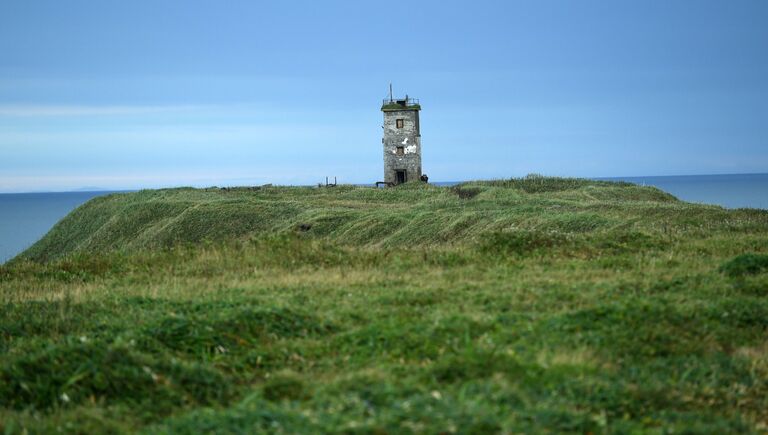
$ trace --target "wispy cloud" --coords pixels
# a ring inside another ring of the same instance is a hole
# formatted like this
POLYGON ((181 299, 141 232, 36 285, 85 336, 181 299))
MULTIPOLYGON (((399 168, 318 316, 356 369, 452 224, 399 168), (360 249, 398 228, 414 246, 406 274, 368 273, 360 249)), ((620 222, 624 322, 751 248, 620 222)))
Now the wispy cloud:
MULTIPOLYGON (((308 166, 282 164, 250 170, 242 168, 192 168, 181 170, 144 171, 140 172, 130 171, 115 175, 103 174, 53 174, 49 175, 39 174, 27 176, 0 176, 0 193, 12 193, 85 190, 90 186, 92 190, 126 190, 186 186, 197 187, 259 185, 269 183, 288 185, 311 185, 322 180, 325 173, 308 166)), ((344 182, 366 182, 370 180, 346 178, 344 182)))
POLYGON ((96 116, 135 115, 161 113, 171 113, 197 111, 214 108, 213 106, 197 105, 135 105, 137 106, 123 105, 102 106, 96 105, 91 106, 83 105, 0 105, 0 116, 25 117, 34 117, 43 116, 47 117, 96 116))

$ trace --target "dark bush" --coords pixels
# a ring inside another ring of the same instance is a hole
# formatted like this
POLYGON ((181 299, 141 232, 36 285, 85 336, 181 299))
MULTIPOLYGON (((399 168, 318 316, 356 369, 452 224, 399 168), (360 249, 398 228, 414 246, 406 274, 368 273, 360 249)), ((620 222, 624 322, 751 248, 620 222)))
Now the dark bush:
POLYGON ((754 275, 768 270, 768 255, 760 254, 751 254, 742 254, 725 263, 719 268, 720 272, 732 278, 742 277, 748 275, 754 275))

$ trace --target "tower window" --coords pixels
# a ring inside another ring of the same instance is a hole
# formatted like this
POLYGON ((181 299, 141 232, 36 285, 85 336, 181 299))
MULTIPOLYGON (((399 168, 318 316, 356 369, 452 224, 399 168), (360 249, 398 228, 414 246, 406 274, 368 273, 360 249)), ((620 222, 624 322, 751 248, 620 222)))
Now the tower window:
POLYGON ((396 154, 400 156, 404 155, 404 147, 402 146, 397 146, 396 149, 396 154))
POLYGON ((403 128, 404 126, 404 119, 397 119, 396 122, 396 128, 403 128))

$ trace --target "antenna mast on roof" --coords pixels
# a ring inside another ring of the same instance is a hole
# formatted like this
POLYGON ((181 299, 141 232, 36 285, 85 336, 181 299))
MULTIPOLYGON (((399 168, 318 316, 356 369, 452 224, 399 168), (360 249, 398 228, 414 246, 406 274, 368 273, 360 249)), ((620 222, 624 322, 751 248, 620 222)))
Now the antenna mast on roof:
POLYGON ((392 83, 390 82, 389 86, 390 102, 394 101, 393 100, 392 83))

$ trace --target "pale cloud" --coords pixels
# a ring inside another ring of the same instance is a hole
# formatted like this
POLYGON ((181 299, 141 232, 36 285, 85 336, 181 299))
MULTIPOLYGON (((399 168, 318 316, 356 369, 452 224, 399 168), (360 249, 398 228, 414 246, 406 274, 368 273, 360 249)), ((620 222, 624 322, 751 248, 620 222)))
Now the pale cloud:
POLYGON ((253 162, 237 166, 223 167, 219 165, 192 168, 152 170, 123 169, 118 173, 111 172, 107 169, 94 171, 84 174, 62 169, 55 171, 30 171, 25 175, 0 174, 0 193, 5 193, 80 190, 84 188, 94 188, 112 190, 129 190, 186 186, 197 187, 220 186, 255 186, 269 183, 280 185, 313 185, 324 180, 326 176, 339 176, 340 183, 370 183, 373 177, 366 175, 380 172, 377 163, 317 167, 310 163, 299 164, 293 163, 273 163, 266 165, 253 162), (356 172, 366 174, 362 176, 343 176, 343 174, 356 172))
POLYGON ((205 110, 215 108, 214 106, 194 105, 160 105, 140 106, 120 105, 104 106, 94 105, 90 106, 86 105, 0 105, 0 116, 27 117, 52 117, 59 116, 63 117, 76 116, 104 116, 127 115, 134 115, 187 112, 205 110))
MULTIPOLYGON (((187 186, 202 187, 216 185, 256 185, 268 182, 274 182, 264 176, 255 177, 246 171, 234 172, 199 171, 178 171, 171 173, 150 173, 115 175, 54 175, 11 177, 0 177, 0 192, 5 193, 45 191, 67 191, 91 187, 100 189, 117 190, 166 187, 187 186), (234 175, 238 176, 235 180, 231 179, 234 175)), ((264 174, 268 176, 277 174, 264 174)))

